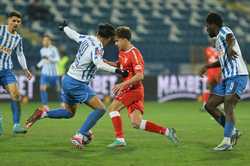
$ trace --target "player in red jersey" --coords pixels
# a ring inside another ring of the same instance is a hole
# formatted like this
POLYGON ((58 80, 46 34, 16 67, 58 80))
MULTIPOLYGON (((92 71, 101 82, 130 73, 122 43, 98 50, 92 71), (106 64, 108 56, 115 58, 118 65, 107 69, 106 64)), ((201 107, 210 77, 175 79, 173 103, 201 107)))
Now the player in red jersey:
MULTIPOLYGON (((203 92, 202 96, 203 106, 207 103, 209 97, 211 92, 210 91, 213 87, 219 83, 221 79, 221 71, 220 67, 215 67, 217 68, 209 68, 207 71, 207 75, 206 73, 207 79, 207 89, 203 92)), ((215 48, 214 48, 210 46, 206 48, 205 47, 204 52, 206 63, 206 64, 210 64, 215 62, 218 61, 218 57, 219 55, 215 48)), ((201 109, 204 110, 203 108, 201 109)))
POLYGON ((139 50, 135 47, 134 47, 130 41, 131 37, 131 32, 129 28, 124 26, 116 28, 115 37, 115 43, 118 47, 119 51, 119 61, 115 64, 123 70, 127 70, 129 74, 128 77, 124 78, 122 82, 114 86, 113 91, 115 97, 109 108, 109 112, 115 132, 116 140, 112 143, 107 146, 111 148, 115 147, 126 146, 122 125, 122 120, 120 115, 120 111, 124 108, 127 108, 129 117, 134 128, 156 133, 166 136, 170 140, 175 143, 179 143, 175 133, 175 129, 163 127, 150 121, 143 119, 144 107, 144 89, 142 81, 144 77, 144 61, 142 56, 139 50))

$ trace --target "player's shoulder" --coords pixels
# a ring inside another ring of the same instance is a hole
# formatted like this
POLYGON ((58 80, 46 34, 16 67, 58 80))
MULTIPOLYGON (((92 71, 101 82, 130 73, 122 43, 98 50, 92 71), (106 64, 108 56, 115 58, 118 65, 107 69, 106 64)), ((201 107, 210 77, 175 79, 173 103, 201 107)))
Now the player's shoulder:
POLYGON ((84 44, 88 43, 89 46, 95 48, 99 47, 102 48, 102 44, 101 43, 97 38, 96 36, 90 35, 83 35, 85 36, 81 41, 81 43, 85 43, 84 44))
POLYGON ((232 35, 233 33, 233 31, 227 26, 223 26, 222 28, 221 26, 220 33, 223 37, 224 36, 231 33, 232 35))
POLYGON ((142 56, 142 54, 138 48, 137 47, 133 47, 131 50, 132 55, 137 56, 142 56))

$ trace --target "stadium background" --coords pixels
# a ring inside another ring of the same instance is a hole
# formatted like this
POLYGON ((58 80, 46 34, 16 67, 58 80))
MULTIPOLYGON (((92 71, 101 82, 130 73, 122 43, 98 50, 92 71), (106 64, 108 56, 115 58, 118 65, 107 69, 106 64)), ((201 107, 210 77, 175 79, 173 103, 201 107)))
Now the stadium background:
MULTIPOLYGON (((199 68, 204 62, 204 50, 208 45, 208 40, 205 28, 205 17, 211 11, 215 11, 222 14, 225 24, 229 24, 239 41, 244 58, 249 64, 250 60, 248 45, 250 44, 249 14, 250 5, 249 1, 215 0, 181 0, 177 1, 173 0, 74 0, 70 1, 62 0, 16 0, 12 1, 4 0, 0 0, 0 23, 5 23, 5 14, 13 10, 19 10, 23 15, 23 25, 20 31, 24 38, 24 50, 29 66, 36 75, 33 86, 34 100, 38 100, 38 88, 39 73, 34 68, 40 59, 41 37, 45 34, 50 35, 53 39, 53 44, 58 47, 61 53, 69 56, 72 61, 77 50, 78 45, 69 39, 61 32, 57 29, 58 21, 67 20, 72 28, 83 34, 95 34, 95 30, 97 25, 102 22, 110 22, 116 26, 121 25, 129 25, 133 31, 133 44, 140 49, 143 55, 145 62, 145 72, 146 76, 145 83, 146 100, 156 100, 165 101, 164 97, 169 99, 184 98, 196 98, 205 87, 201 80, 191 81, 195 78, 180 79, 184 77, 195 77, 199 68), (164 85, 159 84, 159 77, 165 77, 165 92, 164 85), (182 85, 186 87, 179 87, 182 85)), ((109 60, 116 60, 118 51, 114 45, 110 44, 105 50, 105 58, 109 60)), ((110 95, 110 86, 106 86, 99 85, 100 95, 110 95)), ((25 84, 22 95, 27 95, 28 84, 25 84)), ((4 91, 1 89, 2 94, 0 98, 6 98, 4 91)), ((18 65, 16 56, 13 56, 14 63, 18 65)), ((19 70, 21 66, 15 65, 15 70, 19 70)), ((248 98, 250 94, 246 93, 244 98, 248 98)), ((50 100, 58 99, 52 96, 50 100)))

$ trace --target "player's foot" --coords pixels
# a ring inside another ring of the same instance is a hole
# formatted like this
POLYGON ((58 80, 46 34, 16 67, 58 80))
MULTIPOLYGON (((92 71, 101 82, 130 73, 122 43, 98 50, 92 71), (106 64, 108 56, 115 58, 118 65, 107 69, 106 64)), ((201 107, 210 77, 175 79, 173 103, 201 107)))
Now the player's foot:
POLYGON ((167 138, 172 142, 175 144, 178 144, 179 142, 179 141, 176 135, 176 130, 173 128, 168 128, 169 132, 168 130, 167 138))
POLYGON ((20 126, 22 125, 19 124, 15 124, 17 125, 14 125, 13 129, 13 133, 16 134, 23 134, 27 133, 27 130, 24 128, 20 126))
POLYGON ((76 148, 81 149, 84 147, 83 136, 81 134, 77 134, 75 135, 71 138, 71 142, 76 148))
POLYGON ((25 123, 26 128, 30 128, 36 121, 42 118, 43 113, 49 111, 44 107, 40 107, 38 108, 37 108, 30 118, 26 121, 26 125, 25 123))
POLYGON ((109 148, 123 147, 125 147, 127 145, 126 142, 120 141, 116 139, 114 142, 106 146, 109 148))
POLYGON ((242 134, 241 133, 237 128, 235 131, 235 132, 231 137, 231 145, 234 146, 236 145, 238 140, 242 134))
POLYGON ((232 150, 232 148, 233 148, 231 144, 222 143, 220 144, 216 147, 213 149, 216 151, 225 151, 232 150))

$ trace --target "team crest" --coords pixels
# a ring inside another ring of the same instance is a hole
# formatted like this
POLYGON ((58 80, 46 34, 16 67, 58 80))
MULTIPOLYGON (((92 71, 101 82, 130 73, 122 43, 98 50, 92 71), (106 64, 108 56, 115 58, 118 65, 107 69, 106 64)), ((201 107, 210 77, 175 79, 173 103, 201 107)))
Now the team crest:
POLYGON ((98 56, 102 56, 104 52, 103 49, 96 48, 95 51, 95 55, 98 56))

